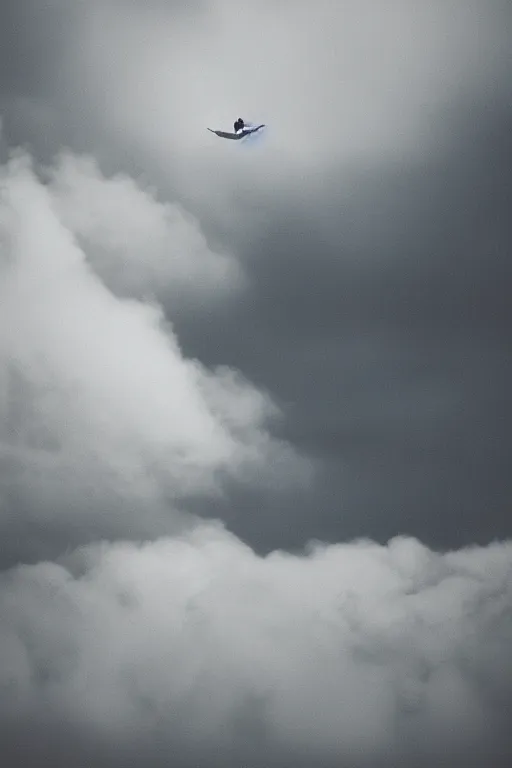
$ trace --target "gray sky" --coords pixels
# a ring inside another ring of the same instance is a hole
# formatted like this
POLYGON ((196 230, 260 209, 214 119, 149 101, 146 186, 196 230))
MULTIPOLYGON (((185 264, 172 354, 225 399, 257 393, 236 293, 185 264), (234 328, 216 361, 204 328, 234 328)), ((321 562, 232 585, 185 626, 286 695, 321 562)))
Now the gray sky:
POLYGON ((443 2, 298 2, 34 2, 4 3, 0 12, 0 554, 0 736, 7 765, 39 765, 43 757, 56 765, 289 766, 506 765, 510 764, 512 547, 510 454, 511 200, 510 4, 454 0, 443 2), (238 115, 268 124, 264 135, 246 144, 223 142, 204 128, 229 128, 238 115))

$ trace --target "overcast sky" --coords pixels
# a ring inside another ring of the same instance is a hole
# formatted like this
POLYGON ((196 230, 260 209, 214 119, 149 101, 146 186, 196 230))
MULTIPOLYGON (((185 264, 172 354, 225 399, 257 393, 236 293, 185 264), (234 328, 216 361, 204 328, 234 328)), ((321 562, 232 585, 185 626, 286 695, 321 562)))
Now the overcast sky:
POLYGON ((512 760, 512 629, 511 304, 512 9, 502 0, 270 2, 115 0, 7 0, 0 7, 0 744, 3 765, 180 768, 324 766, 508 766, 512 760), (256 140, 228 143, 207 132, 206 127, 229 130, 237 116, 268 126, 256 140))

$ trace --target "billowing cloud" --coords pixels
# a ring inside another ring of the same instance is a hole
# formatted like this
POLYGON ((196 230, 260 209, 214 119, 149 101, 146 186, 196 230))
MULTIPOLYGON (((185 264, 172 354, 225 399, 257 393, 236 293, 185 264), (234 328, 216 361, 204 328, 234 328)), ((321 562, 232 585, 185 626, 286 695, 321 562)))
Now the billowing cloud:
POLYGON ((56 562, 17 568, 3 575, 0 590, 3 657, 0 684, 6 695, 2 707, 3 718, 54 719, 65 730, 79 726, 91 735, 105 734, 130 766, 142 755, 156 765, 240 765, 291 764, 308 765, 503 765, 511 746, 505 718, 512 703, 512 668, 511 661, 512 547, 505 543, 439 555, 410 538, 397 538, 384 547, 367 541, 335 546, 315 546, 306 557, 276 552, 263 559, 219 527, 200 526, 187 536, 139 545, 122 543, 84 548, 56 562))
POLYGON ((195 360, 185 359, 170 325, 156 304, 115 295, 101 278, 117 287, 132 283, 139 293, 159 279, 197 302, 197 272, 214 283, 199 290, 199 300, 204 302, 204 292, 218 290, 215 259, 196 228, 179 212, 157 202, 128 179, 105 180, 90 162, 69 157, 53 170, 51 183, 46 185, 38 178, 27 156, 21 154, 2 169, 1 233, 2 244, 0 316, 0 361, 4 522, 14 502, 19 516, 28 509, 45 520, 73 516, 73 511, 109 517, 108 508, 128 507, 127 517, 166 516, 167 505, 184 497, 219 490, 222 473, 242 478, 252 465, 261 475, 286 472, 293 464, 289 450, 269 437, 265 424, 278 412, 269 398, 226 367, 210 371, 195 360), (201 269, 208 257, 214 267, 201 269))
POLYGON ((106 179, 92 157, 78 157, 69 153, 59 156, 57 165, 49 170, 49 188, 54 206, 62 222, 84 245, 85 250, 95 269, 111 288, 119 292, 139 296, 147 294, 166 295, 175 304, 204 302, 227 297, 241 279, 241 271, 235 259, 211 251, 197 221, 179 205, 161 202, 156 199, 154 191, 141 188, 130 176, 120 174, 106 179))

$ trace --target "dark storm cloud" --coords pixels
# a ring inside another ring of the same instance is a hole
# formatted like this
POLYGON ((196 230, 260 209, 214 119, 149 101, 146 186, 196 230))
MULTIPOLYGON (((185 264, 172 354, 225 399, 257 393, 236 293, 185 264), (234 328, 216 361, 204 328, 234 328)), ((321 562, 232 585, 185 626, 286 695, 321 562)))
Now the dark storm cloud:
POLYGON ((51 56, 51 47, 47 45, 48 41, 41 26, 38 29, 37 21, 46 18, 45 14, 38 15, 36 7, 32 6, 27 25, 27 15, 21 5, 13 0, 7 0, 2 5, 0 13, 1 24, 0 31, 0 97, 5 107, 5 99, 12 95, 22 96, 36 93, 41 84, 41 68, 43 53, 51 56))
MULTIPOLYGON (((510 300, 512 231, 508 209, 512 186, 507 164, 512 150, 510 136, 511 114, 499 101, 493 110, 467 109, 467 124, 459 116, 444 150, 413 167, 379 166, 369 173, 327 179, 323 196, 306 204, 277 205, 267 212, 267 226, 258 230, 251 243, 239 240, 251 288, 238 310, 220 315, 205 339, 199 326, 185 325, 181 336, 204 360, 226 359, 269 387, 287 407, 287 436, 325 462, 325 476, 315 490, 314 516, 305 520, 294 505, 295 526, 285 514, 271 524, 268 542, 258 524, 241 518, 235 524, 265 546, 293 537, 296 544, 313 534, 334 539, 364 533, 386 538, 400 529, 445 546, 510 535, 510 390, 512 373, 509 353, 512 312, 510 300)), ((259 195, 257 209, 266 204, 259 195)))
POLYGON ((165 160, 157 178, 198 212, 204 226, 239 255, 250 279, 239 306, 178 313, 167 303, 189 353, 212 363, 229 362, 277 396, 286 410, 285 435, 320 460, 319 482, 302 504, 281 499, 278 517, 265 493, 241 498, 235 488, 224 509, 214 506, 244 536, 264 547, 299 545, 311 535, 335 539, 364 533, 385 539, 399 530, 446 547, 509 534, 510 472, 508 458, 510 367, 508 360, 510 227, 508 220, 510 133, 507 42, 510 14, 505 4, 451 3, 440 6, 398 3, 384 12, 377 4, 345 4, 328 17, 339 43, 331 46, 327 25, 314 25, 300 3, 279 12, 268 5, 232 14, 232 3, 218 2, 196 25, 182 18, 179 26, 156 28, 155 17, 140 10, 139 22, 114 12, 86 29, 97 56, 87 70, 91 94, 109 94, 104 130, 135 144, 155 166, 165 160), (210 119, 221 123, 244 105, 271 115, 268 140, 257 152, 237 153, 211 140, 203 129, 210 119), (250 51, 257 29, 267 44, 265 60, 245 56, 243 70, 232 65, 240 48, 250 51), (269 509, 263 520, 258 507, 269 509))
POLYGON ((62 72, 62 45, 68 31, 70 18, 61 5, 47 0, 40 3, 29 0, 22 4, 9 0, 5 0, 0 9, 0 105, 5 131, 9 140, 16 144, 22 141, 33 141, 42 148, 52 143, 47 134, 56 130, 58 120, 49 97, 62 72))

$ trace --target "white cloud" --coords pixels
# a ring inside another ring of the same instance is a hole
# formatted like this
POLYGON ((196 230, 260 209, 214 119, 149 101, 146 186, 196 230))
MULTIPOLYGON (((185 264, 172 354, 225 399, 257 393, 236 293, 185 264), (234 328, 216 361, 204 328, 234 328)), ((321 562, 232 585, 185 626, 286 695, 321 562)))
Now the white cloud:
MULTIPOLYGON (((156 305, 115 296, 101 278, 106 271, 108 283, 123 283, 122 256, 135 261, 133 291, 143 293, 148 262, 151 282, 156 272, 174 288, 175 267, 160 264, 176 230, 184 260, 190 247, 190 262, 195 261, 194 243, 206 251, 201 235, 178 213, 174 223, 170 207, 155 202, 128 179, 104 180, 89 162, 69 157, 54 170, 52 185, 44 185, 32 170, 29 158, 21 154, 1 170, 2 194, 0 216, 2 252, 0 302, 0 398, 2 478, 6 493, 23 495, 18 507, 34 507, 39 515, 72 517, 72 510, 108 516, 106 507, 112 506, 123 515, 166 514, 167 503, 194 494, 218 491, 222 472, 240 477, 257 468, 260 482, 274 474, 293 472, 294 461, 291 451, 268 436, 265 423, 277 413, 270 399, 236 374, 227 370, 209 371, 197 361, 185 359, 171 327, 156 305), (106 266, 101 259, 97 245, 113 256, 106 266), (155 234, 158 242, 154 249, 151 237, 155 234)), ((193 285, 187 286, 188 275, 178 266, 177 286, 194 302, 196 267, 191 267, 193 285)))
POLYGON ((169 296, 174 304, 178 304, 225 300, 239 285, 242 277, 240 268, 235 259, 212 251, 209 247, 197 221, 179 205, 158 201, 154 190, 141 189, 129 176, 122 174, 109 178, 104 177, 94 159, 66 153, 61 155, 53 168, 49 169, 50 189, 53 204, 62 222, 81 242, 96 271, 115 291, 137 296, 149 294, 169 296))
POLYGON ((512 700, 512 668, 509 650, 512 639, 512 546, 503 544, 444 554, 433 553, 413 539, 397 538, 384 547, 370 542, 315 547, 307 557, 276 552, 262 559, 219 526, 200 526, 186 536, 137 546, 123 543, 85 548, 54 564, 19 567, 4 576, 0 590, 4 655, 0 686, 10 692, 3 705, 3 715, 29 715, 43 706, 62 722, 71 721, 109 733, 120 747, 153 733, 155 753, 194 755, 203 743, 221 759, 244 744, 244 761, 273 758, 281 752, 335 764, 372 765, 403 760, 418 766, 470 757, 483 766, 482 748, 489 759, 505 748, 505 710, 512 700))

